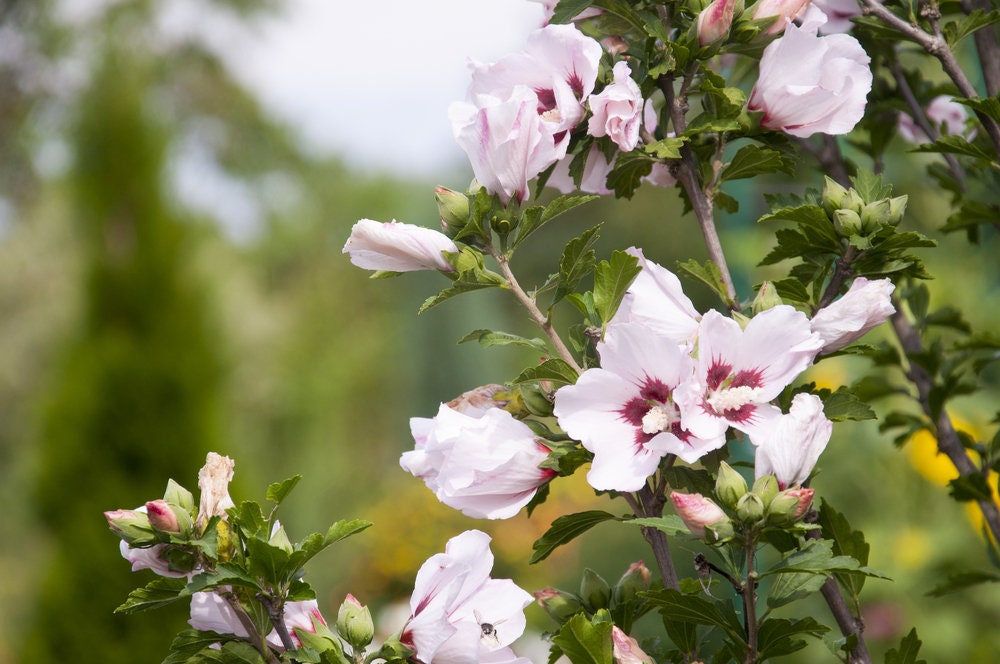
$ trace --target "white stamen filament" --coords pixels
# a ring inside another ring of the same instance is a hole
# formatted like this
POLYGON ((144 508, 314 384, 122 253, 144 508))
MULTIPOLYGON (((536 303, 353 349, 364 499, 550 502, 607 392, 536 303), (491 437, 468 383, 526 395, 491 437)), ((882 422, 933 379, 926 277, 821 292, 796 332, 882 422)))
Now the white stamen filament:
POLYGON ((656 434, 669 428, 672 422, 671 413, 662 405, 655 405, 643 416, 642 423, 642 432, 648 434, 656 434))
POLYGON ((558 123, 562 122, 562 116, 561 112, 558 108, 554 108, 544 112, 540 115, 541 119, 548 122, 558 123))
POLYGON ((749 403, 753 403, 759 401, 758 397, 761 392, 761 388, 755 388, 747 386, 742 386, 733 388, 725 388, 715 392, 712 396, 708 397, 707 402, 715 411, 720 413, 728 410, 737 409, 749 403))

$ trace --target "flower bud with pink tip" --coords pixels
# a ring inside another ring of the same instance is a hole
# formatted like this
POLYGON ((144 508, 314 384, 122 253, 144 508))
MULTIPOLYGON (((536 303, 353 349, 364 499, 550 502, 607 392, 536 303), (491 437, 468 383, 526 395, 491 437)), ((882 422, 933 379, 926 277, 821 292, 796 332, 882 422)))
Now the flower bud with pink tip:
POLYGON ((699 13, 697 20, 697 36, 699 44, 704 47, 719 41, 727 36, 733 20, 736 0, 714 0, 706 8, 699 13))
POLYGON ((712 501, 699 494, 687 494, 676 492, 671 492, 670 497, 676 512, 690 532, 699 537, 704 536, 706 527, 729 519, 724 511, 712 501))
POLYGON ((613 656, 616 664, 654 664, 654 660, 640 648, 637 641, 628 635, 615 624, 612 628, 612 634, 613 656))

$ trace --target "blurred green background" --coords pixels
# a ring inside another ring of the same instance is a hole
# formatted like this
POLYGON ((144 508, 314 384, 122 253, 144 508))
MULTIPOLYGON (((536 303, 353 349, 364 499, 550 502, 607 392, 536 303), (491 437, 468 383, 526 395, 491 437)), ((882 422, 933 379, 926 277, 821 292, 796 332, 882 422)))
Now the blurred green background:
MULTIPOLYGON (((398 468, 398 455, 410 446, 408 418, 433 415, 439 403, 480 384, 509 380, 530 357, 454 343, 470 329, 489 327, 535 336, 521 312, 499 293, 457 298, 417 318, 417 306, 444 284, 436 274, 414 274, 389 282, 370 281, 340 253, 352 225, 360 217, 437 226, 432 183, 377 176, 302 147, 293 130, 269 117, 212 53, 195 41, 161 40, 155 19, 158 2, 135 0, 109 3, 86 25, 60 23, 50 0, 0 0, 0 436, 0 570, 0 664, 159 662, 186 619, 186 607, 129 617, 111 615, 130 590, 153 576, 129 571, 101 512, 134 507, 161 495, 169 477, 194 490, 197 471, 210 449, 237 460, 233 497, 262 500, 265 485, 300 472, 304 477, 281 518, 294 538, 343 518, 369 518, 377 526, 315 560, 309 576, 329 617, 349 591, 379 610, 408 597, 417 567, 454 535, 473 526, 493 533, 498 576, 512 576, 529 591, 552 584, 573 590, 585 565, 614 581, 634 559, 651 558, 634 529, 605 525, 537 566, 527 566, 531 542, 561 513, 602 504, 578 477, 555 483, 551 500, 530 519, 478 523, 439 505, 423 485, 398 468), (256 232, 236 237, 212 214, 181 202, 176 180, 192 150, 211 168, 193 175, 248 195, 259 223, 256 232), (67 68, 76 74, 69 83, 52 75, 67 68)), ((838 425, 814 487, 869 536, 873 566, 894 580, 868 582, 865 593, 869 643, 880 653, 916 625, 930 662, 990 662, 1000 657, 1000 593, 989 585, 939 599, 924 596, 944 570, 987 566, 973 516, 946 497, 947 464, 926 440, 899 450, 870 423, 838 425)), ((633 201, 600 201, 570 214, 519 254, 516 265, 530 283, 555 270, 559 246, 599 221, 607 223, 599 254, 634 243, 663 265, 703 254, 693 219, 683 216, 674 191, 642 191, 633 201)), ((934 295, 963 307, 977 329, 994 329, 1000 317, 993 305, 1000 280, 994 235, 978 248, 934 232, 949 211, 941 195, 926 186, 912 159, 887 165, 898 192, 911 194, 909 223, 943 242, 928 254, 934 295)), ((763 204, 755 190, 732 190, 742 203, 741 213, 722 219, 724 240, 744 297, 765 274, 753 267, 771 243, 767 231, 753 226, 763 204)), ((957 418, 971 431, 985 436, 997 399, 995 389, 964 400, 957 418)), ((833 386, 858 378, 867 367, 847 360, 823 363, 812 378, 833 386)), ((239 18, 279 9, 257 0, 204 0, 239 18)), ((678 566, 689 571, 696 544, 674 544, 678 566)), ((551 626, 537 606, 528 612, 537 632, 551 626)), ((789 661, 822 661, 822 644, 789 661)), ((689 286, 700 309, 714 304, 696 284, 689 286)), ((793 608, 827 621, 825 605, 793 608)), ((441 183, 461 190, 469 174, 460 164, 458 180, 441 183)), ((819 174, 804 174, 804 184, 820 186, 819 174)))

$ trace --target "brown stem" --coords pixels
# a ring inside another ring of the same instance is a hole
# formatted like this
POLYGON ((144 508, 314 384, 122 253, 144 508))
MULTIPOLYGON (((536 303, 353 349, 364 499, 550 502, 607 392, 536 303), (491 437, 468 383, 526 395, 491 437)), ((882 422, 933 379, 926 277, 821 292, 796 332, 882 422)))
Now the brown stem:
MULTIPOLYGON (((874 15, 885 23, 908 36, 930 54, 938 59, 943 69, 965 98, 974 98, 979 96, 971 82, 965 74, 943 36, 938 24, 936 7, 925 7, 923 14, 933 29, 933 35, 896 15, 876 0, 861 0, 865 14, 874 15)), ((976 110, 976 114, 990 138, 996 152, 1000 154, 1000 128, 994 120, 976 110)))
POLYGON ((847 605, 837 581, 833 578, 828 578, 821 588, 821 593, 826 601, 843 635, 848 638, 852 634, 857 637, 857 642, 848 655, 848 664, 872 664, 872 659, 862 635, 864 625, 862 620, 854 615, 847 605))
POLYGON ((533 321, 540 327, 549 339, 558 356, 573 368, 577 373, 581 373, 582 369, 556 331, 550 321, 540 310, 533 299, 523 289, 519 284, 509 266, 509 260, 505 255, 490 248, 489 253, 496 261, 512 292, 520 303, 528 312, 533 321))
POLYGON ((753 664, 757 661, 758 651, 758 626, 756 612, 756 585, 755 562, 754 558, 756 549, 755 538, 751 533, 747 533, 745 548, 745 581, 740 592, 744 609, 744 623, 747 636, 747 649, 744 659, 744 664, 753 664))
POLYGON ((279 661, 271 649, 266 646, 266 642, 257 630, 256 626, 239 601, 233 593, 228 591, 218 593, 233 611, 242 626, 249 636, 247 637, 253 645, 269 664, 279 664, 279 661))
MULTIPOLYGON (((664 586, 668 588, 679 589, 679 582, 670 551, 669 544, 666 534, 657 528, 649 527, 641 527, 643 536, 652 549, 663 580, 664 586)), ((665 497, 662 493, 656 494, 647 485, 635 494, 636 505, 640 516, 655 518, 662 516, 663 509, 665 502, 665 497)))
POLYGON ((284 606, 279 602, 275 602, 269 597, 263 593, 257 593, 256 599, 267 609, 268 616, 273 628, 279 637, 286 652, 292 652, 296 650, 296 646, 292 640, 284 621, 284 606))
MULTIPOLYGON (((689 145, 685 143, 680 149, 681 158, 677 173, 678 180, 684 188, 698 221, 709 256, 719 269, 725 291, 726 305, 732 312, 739 309, 735 287, 728 266, 714 220, 714 203, 711 196, 703 189, 699 181, 699 171, 697 161, 689 145)), ((666 99, 666 103, 676 135, 680 136, 686 128, 684 116, 686 108, 686 98, 683 94, 675 96, 673 87, 674 81, 673 76, 661 76, 657 82, 666 99)), ((691 77, 689 75, 682 87, 682 91, 686 91, 691 77)))
MULTIPOLYGON (((890 70, 896 82, 898 91, 909 107, 914 121, 931 141, 936 140, 940 135, 936 127, 932 126, 919 102, 913 93, 905 77, 897 59, 890 64, 890 70)), ((965 189, 965 173, 955 156, 949 153, 942 153, 944 158, 953 176, 964 192, 965 189)))
MULTIPOLYGON (((939 450, 947 456, 961 476, 969 476, 983 473, 971 459, 961 441, 948 413, 943 407, 935 414, 931 404, 930 398, 934 383, 933 378, 925 368, 910 360, 906 375, 917 388, 917 398, 922 410, 932 423, 939 450)), ((890 318, 893 329, 907 357, 922 353, 922 341, 919 333, 902 311, 901 304, 894 296, 893 301, 896 311, 890 318)), ((977 502, 989 530, 995 540, 1000 541, 1000 509, 993 500, 978 500, 977 502)))
MULTIPOLYGON (((997 41, 997 34, 994 26, 988 26, 976 31, 973 35, 987 92, 989 96, 994 97, 1000 92, 1000 45, 997 41)), ((961 5, 964 12, 969 14, 978 9, 988 12, 992 9, 990 0, 962 0, 961 5)))

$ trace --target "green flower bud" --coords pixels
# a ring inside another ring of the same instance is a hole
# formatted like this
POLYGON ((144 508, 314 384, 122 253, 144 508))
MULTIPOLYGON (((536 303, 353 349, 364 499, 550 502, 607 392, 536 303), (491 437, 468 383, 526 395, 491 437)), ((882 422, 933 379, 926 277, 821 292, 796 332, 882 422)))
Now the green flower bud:
POLYGON ((601 576, 591 569, 585 568, 581 582, 580 591, 580 595, 586 608, 592 613, 601 609, 605 609, 609 608, 611 594, 611 590, 610 586, 601 576))
POLYGON ((901 196, 889 199, 889 211, 884 220, 888 225, 896 226, 901 222, 905 211, 908 199, 906 194, 901 196))
POLYGON ((748 490, 747 483, 743 476, 725 462, 721 462, 715 487, 715 494, 719 501, 726 507, 733 509, 748 490))
POLYGON ((862 234, 862 222, 859 214, 851 210, 845 209, 838 209, 833 212, 833 224, 837 233, 843 237, 848 237, 862 234))
POLYGON ((635 598, 638 592, 646 590, 649 586, 651 578, 651 572, 644 564, 642 560, 631 564, 626 572, 619 580, 613 590, 613 598, 616 605, 629 601, 635 598))
POLYGON ((765 507, 769 506, 773 499, 778 495, 779 487, 776 476, 772 474, 767 474, 757 479, 753 485, 752 492, 760 497, 765 507))
POLYGON ((784 303, 778 294, 773 283, 769 281, 765 281, 761 285, 755 298, 752 305, 752 313, 755 315, 774 307, 784 303))
POLYGON ((337 629, 339 633, 352 647, 356 651, 361 651, 370 644, 374 636, 374 626, 370 611, 367 606, 363 606, 353 595, 348 594, 338 610, 337 623, 337 629))
POLYGON ((105 517, 111 529, 123 540, 128 544, 132 544, 138 541, 153 541, 153 531, 147 514, 134 510, 122 510, 104 511, 105 517))
POLYGON ((840 208, 850 210, 856 213, 860 214, 865 202, 860 195, 855 189, 852 188, 847 191, 847 193, 842 200, 840 208))
POLYGON ((547 396, 546 392, 536 385, 529 385, 525 384, 520 387, 519 393, 525 408, 530 414, 540 417, 547 417, 552 415, 554 404, 552 400, 547 396))
POLYGON ((875 232, 886 219, 889 215, 890 207, 889 199, 883 199, 878 201, 870 203, 864 206, 860 215, 862 229, 865 234, 875 232))
POLYGON ((493 216, 491 219, 491 228, 497 233, 502 236, 505 236, 512 232, 516 226, 515 222, 505 217, 497 216, 493 216))
POLYGON ((765 510, 764 504, 760 497, 753 493, 745 493, 739 500, 736 506, 736 513, 740 520, 748 524, 753 524, 759 522, 764 518, 765 510))
POLYGON ((575 595, 550 587, 535 591, 533 594, 537 602, 551 618, 561 625, 574 615, 583 610, 582 601, 575 595))
POLYGON ((825 184, 822 196, 822 204, 824 209, 828 214, 832 215, 833 211, 844 207, 843 202, 849 191, 830 177, 825 176, 825 184))
POLYGON ((172 479, 169 479, 163 498, 168 503, 178 506, 190 513, 195 511, 196 507, 192 493, 172 479))
POLYGON ((268 544, 281 549, 290 555, 294 551, 293 546, 286 533, 283 527, 279 525, 273 532, 268 540, 268 544))
POLYGON ((783 492, 774 498, 767 508, 767 518, 769 522, 775 525, 789 525, 794 522, 791 518, 797 508, 799 503, 798 498, 788 495, 783 492))
POLYGON ((436 186, 435 191, 435 199, 441 219, 448 231, 456 232, 464 228, 468 221, 470 209, 469 201, 466 195, 442 186, 436 186))

